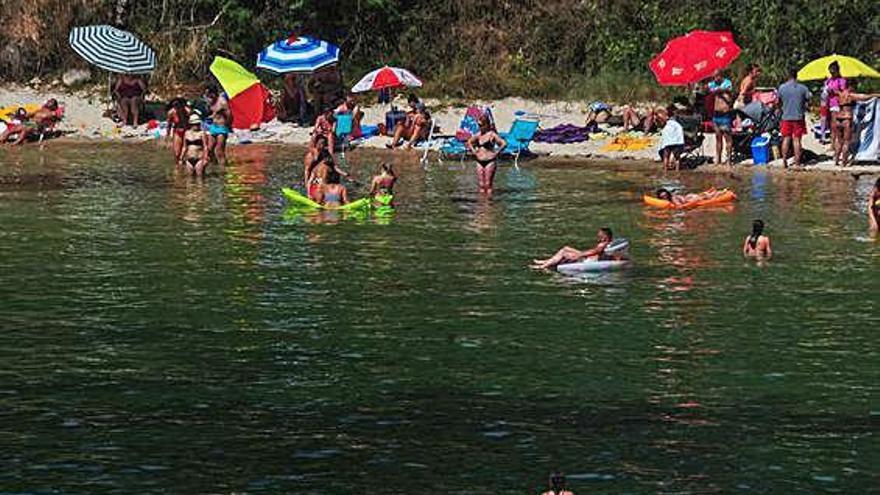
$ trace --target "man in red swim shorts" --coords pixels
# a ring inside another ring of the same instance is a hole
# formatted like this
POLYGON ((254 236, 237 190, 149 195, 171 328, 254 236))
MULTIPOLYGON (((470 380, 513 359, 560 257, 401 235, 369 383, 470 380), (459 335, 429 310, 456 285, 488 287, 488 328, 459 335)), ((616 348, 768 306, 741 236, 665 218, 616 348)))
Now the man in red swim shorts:
POLYGON ((777 92, 782 105, 782 112, 781 133, 783 137, 782 146, 782 155, 783 165, 786 169, 789 146, 794 142, 794 167, 801 167, 802 138, 806 133, 805 115, 811 96, 810 91, 802 84, 797 81, 797 69, 792 69, 789 74, 789 79, 778 88, 777 92))

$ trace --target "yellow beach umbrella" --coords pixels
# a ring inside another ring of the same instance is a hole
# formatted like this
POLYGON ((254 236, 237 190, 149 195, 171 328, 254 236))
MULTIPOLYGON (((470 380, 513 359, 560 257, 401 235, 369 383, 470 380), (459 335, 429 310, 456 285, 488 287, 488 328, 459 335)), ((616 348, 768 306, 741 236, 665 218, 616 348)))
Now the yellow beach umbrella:
POLYGON ((880 78, 880 73, 856 58, 835 54, 814 60, 805 65, 798 73, 798 80, 804 81, 811 80, 823 80, 830 76, 828 70, 828 66, 835 61, 840 65, 841 76, 848 78, 869 77, 880 78))

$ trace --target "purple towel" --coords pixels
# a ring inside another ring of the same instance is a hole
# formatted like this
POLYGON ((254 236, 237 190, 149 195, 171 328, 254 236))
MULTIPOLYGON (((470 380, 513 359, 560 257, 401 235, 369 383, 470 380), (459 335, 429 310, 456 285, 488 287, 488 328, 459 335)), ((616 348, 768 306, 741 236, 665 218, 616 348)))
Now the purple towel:
POLYGON ((581 142, 589 140, 589 134, 598 130, 596 125, 581 127, 570 124, 562 124, 551 128, 538 131, 535 135, 534 141, 538 142, 555 143, 559 143, 564 144, 581 142))

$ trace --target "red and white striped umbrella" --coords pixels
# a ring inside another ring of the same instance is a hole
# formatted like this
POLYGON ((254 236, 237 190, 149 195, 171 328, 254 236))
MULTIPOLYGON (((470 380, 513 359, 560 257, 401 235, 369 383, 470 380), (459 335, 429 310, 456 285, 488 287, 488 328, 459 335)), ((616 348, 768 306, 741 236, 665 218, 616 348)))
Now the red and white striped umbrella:
POLYGON ((410 87, 422 87, 422 82, 418 78, 409 71, 401 68, 385 66, 385 67, 372 71, 366 75, 352 88, 352 92, 363 92, 372 90, 376 91, 389 88, 410 87))

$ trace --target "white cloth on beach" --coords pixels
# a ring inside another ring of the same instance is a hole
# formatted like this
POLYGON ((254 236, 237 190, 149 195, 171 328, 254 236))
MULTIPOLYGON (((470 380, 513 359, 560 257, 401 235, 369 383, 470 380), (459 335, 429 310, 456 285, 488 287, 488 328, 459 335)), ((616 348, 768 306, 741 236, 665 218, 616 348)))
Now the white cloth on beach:
POLYGON ((661 138, 659 146, 659 152, 670 146, 679 146, 684 145, 684 133, 682 125, 673 118, 669 118, 661 133, 661 138))
POLYGON ((880 99, 876 98, 858 104, 856 110, 855 135, 858 140, 854 160, 861 162, 875 162, 880 161, 880 99))

